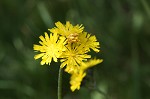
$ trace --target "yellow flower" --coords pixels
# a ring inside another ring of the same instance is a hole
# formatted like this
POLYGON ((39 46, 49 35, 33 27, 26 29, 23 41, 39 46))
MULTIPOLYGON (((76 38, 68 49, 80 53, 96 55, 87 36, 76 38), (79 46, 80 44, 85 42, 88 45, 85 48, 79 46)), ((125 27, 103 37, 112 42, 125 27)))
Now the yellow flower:
POLYGON ((79 45, 82 46, 86 49, 84 50, 89 50, 90 52, 90 49, 94 50, 95 52, 99 52, 100 51, 99 48, 100 48, 99 45, 100 45, 98 41, 97 43, 97 40, 95 36, 92 36, 86 32, 83 32, 83 33, 79 35, 78 39, 81 41, 77 43, 81 44, 79 45))
POLYGON ((86 75, 86 71, 87 69, 100 63, 104 60, 100 59, 92 59, 86 62, 82 62, 82 64, 78 69, 77 71, 72 73, 71 76, 70 81, 71 87, 69 88, 73 91, 75 91, 77 88, 79 91, 81 83, 83 79, 86 75))
POLYGON ((38 37, 42 40, 39 42, 41 45, 38 45, 34 44, 33 49, 38 52, 42 52, 41 53, 34 56, 35 59, 41 58, 42 57, 41 65, 47 64, 51 65, 50 64, 52 60, 52 57, 54 61, 57 62, 57 57, 58 59, 61 54, 62 54, 63 48, 64 43, 65 39, 64 37, 60 37, 56 34, 52 34, 51 32, 50 36, 50 38, 46 32, 45 33, 45 38, 42 36, 38 37))
POLYGON ((71 24, 70 23, 68 20, 66 23, 66 25, 64 25, 60 22, 56 22, 55 25, 57 26, 51 29, 48 29, 50 32, 59 34, 63 36, 68 37, 70 34, 77 33, 77 34, 82 33, 82 32, 84 28, 84 27, 81 26, 83 25, 78 25, 78 24, 75 26, 74 26, 71 24))
POLYGON ((83 46, 79 46, 75 44, 70 44, 69 42, 69 44, 64 47, 66 47, 65 51, 63 51, 62 55, 59 57, 63 59, 59 60, 62 62, 61 67, 62 68, 65 66, 67 66, 65 70, 66 72, 71 73, 76 72, 76 69, 77 71, 79 67, 82 62, 87 60, 87 58, 91 58, 91 55, 86 54, 87 52, 88 51, 84 50, 83 46))
POLYGON ((75 73, 71 75, 71 80, 70 81, 71 87, 69 88, 73 91, 75 91, 77 88, 79 91, 82 80, 86 75, 87 74, 82 71, 78 72, 80 73, 75 73))

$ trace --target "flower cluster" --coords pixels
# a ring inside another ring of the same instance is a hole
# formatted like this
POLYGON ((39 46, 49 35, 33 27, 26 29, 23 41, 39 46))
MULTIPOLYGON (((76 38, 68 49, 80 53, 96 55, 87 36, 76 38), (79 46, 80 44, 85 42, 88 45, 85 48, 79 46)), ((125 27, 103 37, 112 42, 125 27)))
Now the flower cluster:
POLYGON ((100 45, 95 36, 92 36, 92 35, 88 33, 83 31, 84 29, 85 28, 81 25, 79 25, 73 26, 68 20, 65 25, 60 22, 56 22, 55 25, 57 26, 51 29, 47 29, 50 31, 50 37, 45 31, 45 37, 42 36, 38 37, 42 40, 38 42, 41 44, 39 45, 34 44, 33 49, 37 52, 41 52, 33 57, 36 59, 41 58, 42 58, 41 65, 48 64, 50 65, 51 61, 58 62, 58 58, 59 59, 61 63, 60 67, 63 68, 65 68, 65 72, 69 73, 71 76, 70 82, 71 86, 72 87, 70 87, 72 91, 75 91, 75 89, 80 89, 80 86, 83 79, 86 75, 86 71, 87 69, 100 63, 104 60, 100 59, 91 59, 91 55, 87 54, 92 50, 96 52, 96 53, 99 52, 100 45))

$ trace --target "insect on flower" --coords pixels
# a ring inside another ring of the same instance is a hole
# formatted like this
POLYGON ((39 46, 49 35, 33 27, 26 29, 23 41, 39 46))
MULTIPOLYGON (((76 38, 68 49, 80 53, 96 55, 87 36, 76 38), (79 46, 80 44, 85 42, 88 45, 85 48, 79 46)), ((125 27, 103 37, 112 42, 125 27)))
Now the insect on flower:
POLYGON ((72 33, 67 37, 67 41, 70 43, 74 43, 79 41, 78 36, 80 34, 76 33, 72 33))

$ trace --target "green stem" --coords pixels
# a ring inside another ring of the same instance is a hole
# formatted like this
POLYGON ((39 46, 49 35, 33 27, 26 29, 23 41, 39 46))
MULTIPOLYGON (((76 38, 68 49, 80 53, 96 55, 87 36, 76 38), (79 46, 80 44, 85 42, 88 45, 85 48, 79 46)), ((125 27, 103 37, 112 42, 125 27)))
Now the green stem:
POLYGON ((60 66, 59 70, 58 79, 58 94, 57 92, 58 96, 58 99, 62 99, 62 77, 63 71, 62 73, 62 68, 60 66))

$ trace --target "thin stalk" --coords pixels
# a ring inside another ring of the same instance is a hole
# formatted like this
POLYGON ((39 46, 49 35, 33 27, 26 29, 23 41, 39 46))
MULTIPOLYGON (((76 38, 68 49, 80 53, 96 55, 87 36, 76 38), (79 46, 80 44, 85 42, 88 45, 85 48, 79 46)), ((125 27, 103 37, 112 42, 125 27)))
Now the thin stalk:
POLYGON ((58 99, 62 99, 62 76, 63 72, 61 67, 59 68, 58 81, 58 94, 57 92, 58 96, 58 99))

